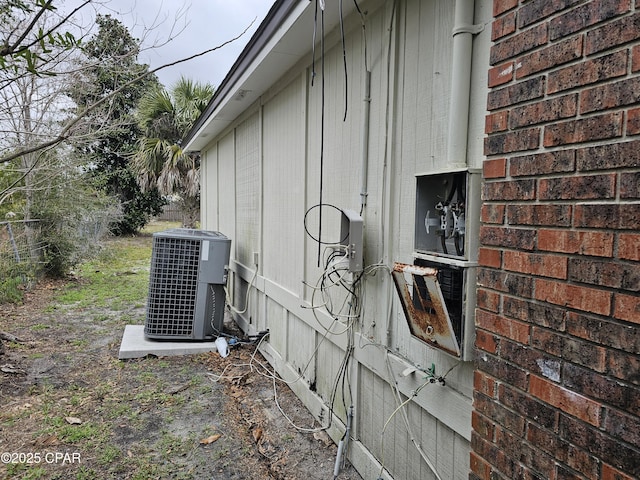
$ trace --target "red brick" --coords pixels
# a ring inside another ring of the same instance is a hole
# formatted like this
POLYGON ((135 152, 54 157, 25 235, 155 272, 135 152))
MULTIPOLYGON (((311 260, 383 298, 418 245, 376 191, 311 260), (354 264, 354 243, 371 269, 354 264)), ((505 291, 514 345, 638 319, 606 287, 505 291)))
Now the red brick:
POLYGON ((528 380, 528 374, 525 370, 488 353, 479 353, 476 360, 478 369, 495 378, 500 384, 505 383, 523 391, 527 390, 528 380))
POLYGON ((520 463, 514 475, 509 478, 527 480, 535 480, 540 478, 551 479, 553 478, 555 464, 553 458, 533 446, 527 442, 523 442, 522 436, 496 426, 495 444, 511 458, 518 459, 520 463), (533 470, 537 474, 532 474, 533 470))
POLYGON ((575 4, 580 2, 582 0, 530 0, 523 3, 518 11, 518 25, 520 29, 538 22, 575 4))
POLYGON ((617 52, 581 62, 548 73, 547 94, 556 93, 565 90, 594 83, 605 80, 623 76, 627 73, 627 50, 622 50, 617 52))
POLYGON ((497 393, 497 385, 495 379, 477 370, 474 373, 474 391, 484 394, 488 397, 492 398, 496 397, 497 393))
POLYGON ((506 38, 494 44, 490 51, 490 64, 495 65, 534 49, 547 43, 548 37, 546 24, 540 24, 524 31, 506 38))
POLYGON ((582 114, 605 110, 623 106, 637 104, 640 100, 640 78, 631 78, 590 88, 581 92, 580 111, 582 114))
POLYGON ((613 256, 614 237, 613 233, 607 232, 575 231, 559 230, 541 229, 538 233, 538 249, 546 251, 550 251, 562 253, 587 255, 609 257, 613 256))
POLYGON ((562 358, 573 363, 587 367, 591 370, 596 372, 603 373, 606 371, 606 367, 607 351, 604 347, 591 344, 578 339, 569 337, 564 339, 562 351, 562 358))
POLYGON ((509 115, 509 128, 514 129, 552 121, 574 117, 577 112, 577 94, 571 94, 562 97, 558 97, 528 105, 514 108, 509 115))
POLYGON ((573 61, 581 57, 583 45, 581 35, 549 46, 520 57, 517 61, 516 79, 521 79, 573 61))
POLYGON ((571 225, 572 211, 572 206, 564 204, 560 205, 554 204, 519 204, 515 205, 508 205, 506 211, 506 223, 510 225, 529 225, 544 226, 567 227, 571 225))
POLYGON ((509 111, 504 111, 488 114, 485 118, 485 133, 488 134, 499 132, 506 131, 508 127, 508 123, 509 111))
POLYGON ((470 467, 471 471, 477 475, 479 479, 484 480, 490 480, 491 472, 491 465, 488 463, 474 452, 471 452, 470 457, 470 467))
MULTIPOLYGON (((576 446, 587 451, 591 454, 600 458, 601 462, 618 465, 622 470, 637 476, 640 475, 640 464, 638 451, 625 443, 613 438, 598 428, 587 423, 567 415, 561 415, 560 416, 558 433, 566 440, 576 446)), ((589 375, 590 378, 599 377, 599 375, 589 375)))
POLYGON ((640 38, 640 12, 630 16, 628 16, 609 22, 598 28, 591 30, 586 33, 585 46, 585 54, 588 56, 632 41, 640 38))
POLYGON ((485 182, 483 186, 483 199, 489 201, 522 200, 532 200, 536 198, 536 184, 534 179, 526 179, 524 180, 517 180, 493 182, 485 182))
POLYGON ((506 176, 506 158, 501 158, 499 159, 485 160, 483 163, 483 178, 487 179, 502 178, 506 176))
POLYGON ((552 173, 562 173, 573 172, 575 168, 576 155, 575 150, 569 149, 565 149, 552 152, 520 156, 511 158, 509 162, 509 174, 512 176, 519 176, 540 175, 552 173))
POLYGON ((532 395, 548 404, 560 409, 566 413, 582 420, 595 426, 600 425, 601 415, 601 404, 575 392, 537 376, 531 374, 529 385, 529 391, 532 395))
POLYGON ((618 258, 635 261, 640 261, 640 234, 634 233, 620 233, 618 239, 618 258))
POLYGON ((636 264, 623 262, 615 262, 610 259, 596 259, 585 257, 569 258, 569 274, 568 279, 575 282, 600 286, 621 290, 632 291, 640 291, 640 264, 636 264))
POLYGON ((634 72, 640 71, 640 45, 637 45, 632 48, 631 52, 632 64, 632 72, 636 73, 634 72))
POLYGON ((591 147, 576 149, 576 165, 578 171, 610 170, 616 168, 640 167, 640 141, 636 140, 617 143, 613 143, 591 147))
POLYGON ((611 293, 603 290, 568 284, 550 280, 535 279, 535 298, 538 300, 548 302, 556 305, 560 305, 586 312, 590 312, 605 315, 610 315, 612 305, 611 293))
POLYGON ((640 325, 640 296, 634 296, 621 293, 615 293, 615 300, 614 317, 621 320, 626 321, 640 325))
POLYGON ((515 12, 511 12, 505 15, 494 19, 492 25, 491 38, 493 42, 500 39, 515 32, 516 30, 516 16, 515 12))
POLYGON ((479 256, 478 261, 479 265, 487 267, 500 268, 501 264, 501 260, 502 252, 501 250, 482 247, 479 250, 479 256))
MULTIPOLYGON (((533 327, 532 332, 532 338, 531 345, 536 349, 554 356, 560 358, 562 357, 565 337, 558 334, 558 332, 545 328, 533 327)), ((560 361, 556 360, 555 362, 548 362, 544 365, 547 370, 546 377, 549 378, 555 376, 554 380, 559 380, 560 376, 560 361)), ((534 370, 538 371, 539 369, 534 370)))
POLYGON ((498 224, 502 224, 504 220, 505 206, 504 204, 491 204, 483 203, 481 207, 481 221, 485 223, 498 224))
POLYGON ((640 445, 640 418, 628 414, 612 408, 608 408, 606 411, 606 416, 604 424, 604 430, 612 436, 632 445, 640 445))
POLYGON ((505 406, 524 416, 535 422, 536 424, 546 428, 554 429, 557 424, 557 412, 552 407, 525 393, 526 389, 518 390, 509 385, 502 383, 498 385, 498 398, 505 406))
POLYGON ((484 149, 485 155, 489 156, 521 151, 537 149, 540 143, 540 128, 532 128, 530 129, 520 130, 511 132, 496 134, 492 135, 485 139, 485 145, 484 149))
POLYGON ((619 194, 621 199, 640 199, 640 171, 635 172, 626 172, 620 174, 620 179, 619 194))
POLYGON ((476 323, 477 327, 523 344, 528 344, 530 337, 530 327, 528 324, 513 320, 488 312, 477 310, 476 319, 476 323))
POLYGON ((544 96, 545 78, 541 76, 507 86, 497 89, 492 89, 487 96, 487 110, 491 111, 510 106, 520 103, 533 100, 544 96))
POLYGON ((493 17, 497 17, 506 12, 514 8, 518 5, 518 0, 493 0, 493 17))
POLYGON ((525 298, 532 298, 533 286, 533 278, 529 276, 525 276, 514 273, 480 267, 477 281, 479 286, 498 291, 525 298))
POLYGON ((505 250, 504 255, 504 269, 522 273, 561 279, 567 279, 567 264, 568 260, 566 256, 546 255, 534 254, 525 252, 505 250))
POLYGON ((563 365, 562 377, 563 383, 566 387, 584 395, 625 411, 636 416, 640 416, 640 397, 637 386, 633 386, 609 377, 595 374, 591 371, 581 366, 576 365, 566 361, 563 365))
POLYGON ((567 36, 585 29, 585 28, 610 19, 630 11, 630 0, 620 0, 613 2, 609 0, 593 0, 552 19, 551 18, 549 27, 550 39, 553 40, 567 36))
POLYGON ((636 135, 640 134, 640 108, 632 108, 627 111, 627 124, 626 131, 628 135, 636 135))
POLYGON ((489 226, 481 226, 480 237, 481 242, 487 246, 494 246, 505 247, 524 250, 533 250, 535 243, 535 230, 523 229, 505 228, 489 226))
MULTIPOLYGON (((530 422, 527 427, 527 440, 534 445, 550 454, 555 455, 556 459, 567 464, 570 468, 583 474, 589 479, 598 480, 599 470, 599 463, 596 458, 585 453, 559 438, 556 432, 541 428, 530 422)), ((582 479, 585 477, 578 477, 582 479)))
POLYGON ((605 463, 602 466, 602 473, 601 480, 634 480, 634 478, 616 469, 612 466, 605 463))
POLYGON ((545 126, 543 145, 546 147, 551 147, 591 141, 615 138, 622 135, 623 116, 622 112, 615 112, 587 118, 557 123, 545 126))
POLYGON ((508 83, 513 79, 514 75, 514 65, 513 61, 507 63, 496 66, 489 69, 488 76, 488 87, 494 87, 508 83))
POLYGON ((496 438, 506 429, 519 435, 524 435, 524 430, 526 423, 522 417, 499 403, 480 395, 474 395, 474 404, 479 412, 492 420, 495 424, 496 438))
POLYGON ((571 312, 567 313, 566 332, 572 336, 582 338, 591 342, 599 344, 605 347, 632 352, 640 352, 640 330, 634 325, 625 324, 609 319, 603 319, 600 317, 571 312))
POLYGON ((520 299, 505 295, 503 299, 503 315, 509 318, 513 318, 521 320, 534 325, 539 325, 557 332, 561 332, 565 331, 567 314, 564 308, 559 307, 548 304, 530 302, 525 299, 520 299))
POLYGON ((490 459, 493 471, 494 468, 502 474, 494 473, 492 472, 490 480, 519 478, 516 471, 517 467, 514 461, 505 455, 499 448, 476 435, 472 435, 472 440, 471 445, 474 451, 486 459, 490 459))
MULTIPOLYGON (((537 347, 535 348, 503 338, 500 340, 499 353, 500 357, 533 373, 540 373, 545 372, 546 375, 559 378, 561 366, 561 362, 557 358, 547 355, 537 347)), ((533 342, 533 335, 530 340, 533 342)))
POLYGON ((476 302, 478 307, 495 313, 499 312, 501 298, 499 294, 495 292, 480 288, 479 288, 477 292, 477 298, 476 302))
MULTIPOLYGON (((635 352, 631 354, 615 350, 609 350, 607 369, 609 375, 627 382, 640 386, 640 379, 637 374, 640 370, 640 356, 635 352)), ((640 436, 640 430, 635 434, 640 436)), ((640 437, 636 439, 640 442, 640 437)))
POLYGON ((621 229, 637 230, 640 223, 640 204, 633 203, 625 204, 610 204, 606 203, 590 204, 577 204, 574 209, 574 226, 580 228, 621 229))
POLYGON ((479 350, 490 353, 495 354, 497 351, 498 339, 493 335, 489 333, 482 330, 477 330, 475 340, 475 347, 479 350))
POLYGON ((570 177, 566 177, 544 178, 539 180, 538 189, 538 199, 543 200, 573 200, 596 199, 611 199, 616 197, 616 174, 612 173, 607 175, 586 175, 570 177))

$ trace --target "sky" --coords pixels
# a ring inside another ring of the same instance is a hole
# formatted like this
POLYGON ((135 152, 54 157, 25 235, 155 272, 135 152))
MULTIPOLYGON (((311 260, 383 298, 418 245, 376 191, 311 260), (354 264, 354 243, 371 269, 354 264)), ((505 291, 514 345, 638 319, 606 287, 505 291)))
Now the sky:
POLYGON ((104 0, 101 12, 110 14, 121 21, 136 38, 143 40, 143 45, 149 49, 143 51, 139 57, 140 63, 148 63, 153 68, 196 54, 219 45, 240 34, 249 27, 248 31, 239 39, 221 49, 184 63, 161 70, 156 74, 164 86, 169 87, 182 76, 195 81, 206 82, 218 87, 244 47, 264 18, 275 0, 104 0))

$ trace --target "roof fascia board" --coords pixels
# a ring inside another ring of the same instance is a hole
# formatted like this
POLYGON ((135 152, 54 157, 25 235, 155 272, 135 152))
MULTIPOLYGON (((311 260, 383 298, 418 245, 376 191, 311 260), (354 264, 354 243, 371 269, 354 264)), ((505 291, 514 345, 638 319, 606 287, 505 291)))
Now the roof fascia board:
POLYGON ((186 150, 189 150, 194 141, 214 117, 216 112, 220 110, 235 94, 242 77, 246 78, 251 72, 269 52, 268 45, 279 41, 286 33, 290 27, 303 13, 310 3, 308 0, 278 0, 274 4, 225 77, 209 103, 183 141, 186 150))

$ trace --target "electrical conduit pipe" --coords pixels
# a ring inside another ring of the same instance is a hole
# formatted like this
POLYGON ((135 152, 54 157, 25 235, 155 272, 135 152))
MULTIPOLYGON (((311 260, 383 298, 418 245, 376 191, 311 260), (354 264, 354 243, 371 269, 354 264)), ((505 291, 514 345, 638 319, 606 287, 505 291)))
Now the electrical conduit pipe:
POLYGON ((453 168, 467 168, 467 151, 469 112, 471 81, 471 70, 473 45, 473 35, 478 34, 484 29, 484 25, 474 25, 474 0, 455 0, 455 8, 454 27, 452 33, 453 38, 450 104, 447 149, 449 166, 453 168))

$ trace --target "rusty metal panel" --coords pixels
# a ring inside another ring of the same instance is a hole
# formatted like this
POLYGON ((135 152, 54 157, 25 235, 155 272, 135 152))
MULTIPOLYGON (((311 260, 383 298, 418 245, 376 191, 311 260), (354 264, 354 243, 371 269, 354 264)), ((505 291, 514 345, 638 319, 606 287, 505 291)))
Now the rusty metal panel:
POLYGON ((438 269, 429 267, 421 267, 414 265, 395 263, 392 274, 411 334, 422 341, 457 357, 461 357, 461 352, 437 277, 438 269))

